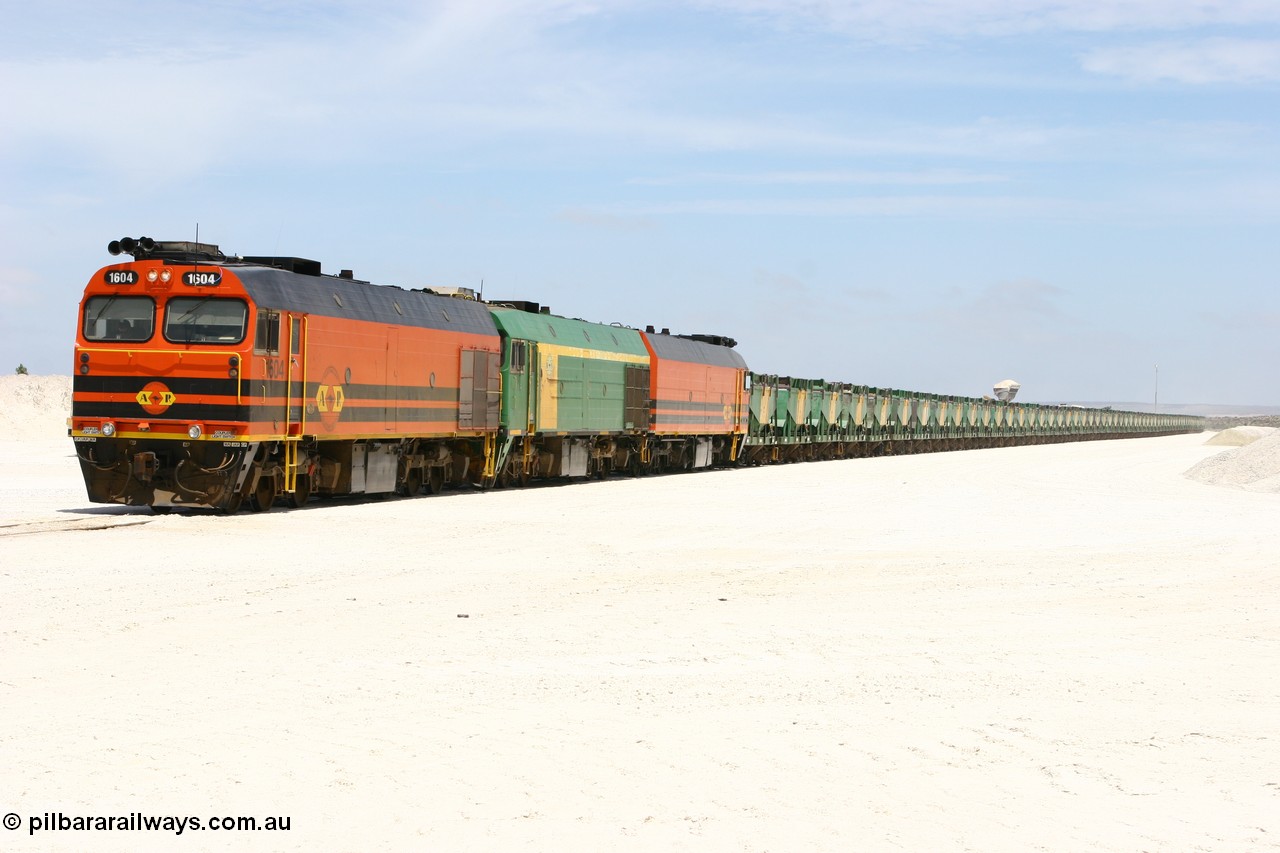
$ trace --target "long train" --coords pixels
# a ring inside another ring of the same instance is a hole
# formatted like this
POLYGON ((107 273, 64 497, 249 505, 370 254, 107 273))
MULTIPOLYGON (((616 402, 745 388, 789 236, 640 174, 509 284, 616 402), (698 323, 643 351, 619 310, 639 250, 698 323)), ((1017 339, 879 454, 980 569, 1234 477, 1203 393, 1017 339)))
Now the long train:
POLYGON ((317 261, 291 257, 228 257, 212 244, 126 238, 109 244, 110 253, 134 258, 102 268, 88 283, 80 307, 70 425, 90 500, 155 508, 266 509, 279 502, 301 507, 314 495, 440 492, 450 482, 484 487, 523 484, 534 478, 595 477, 735 465, 1200 431, 1202 418, 1018 403, 906 391, 751 372, 729 338, 600 324, 557 316, 533 302, 483 302, 466 290, 405 289, 357 280, 349 270, 326 276, 317 261))

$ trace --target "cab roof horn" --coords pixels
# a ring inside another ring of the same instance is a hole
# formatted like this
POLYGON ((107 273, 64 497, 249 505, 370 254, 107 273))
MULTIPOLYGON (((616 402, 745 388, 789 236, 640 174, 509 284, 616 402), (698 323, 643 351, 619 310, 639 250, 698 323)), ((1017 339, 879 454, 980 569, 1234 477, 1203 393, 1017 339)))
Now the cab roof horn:
POLYGON ((114 256, 125 254, 131 255, 137 260, 155 259, 176 262, 220 262, 228 260, 217 245, 190 241, 158 241, 148 237, 133 238, 125 237, 118 240, 112 240, 107 247, 109 253, 114 256))

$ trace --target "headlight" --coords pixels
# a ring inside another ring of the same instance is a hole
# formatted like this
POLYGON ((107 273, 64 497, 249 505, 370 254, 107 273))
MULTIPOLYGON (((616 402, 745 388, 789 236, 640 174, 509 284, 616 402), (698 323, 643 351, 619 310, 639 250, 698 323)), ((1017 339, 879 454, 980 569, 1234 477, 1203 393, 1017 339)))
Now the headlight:
POLYGON ((101 427, 103 436, 110 437, 115 434, 116 430, 114 423, 110 422, 106 422, 101 427))
POLYGON ((198 439, 202 434, 202 427, 197 424, 192 424, 188 430, 188 434, 191 439, 198 439))

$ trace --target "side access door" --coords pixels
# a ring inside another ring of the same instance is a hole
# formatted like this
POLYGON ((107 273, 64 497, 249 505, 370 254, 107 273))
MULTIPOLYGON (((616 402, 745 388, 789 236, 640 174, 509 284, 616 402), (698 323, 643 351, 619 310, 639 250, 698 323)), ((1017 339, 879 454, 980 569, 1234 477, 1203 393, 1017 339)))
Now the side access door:
POLYGON ((460 355, 459 430, 494 431, 498 429, 500 410, 500 381, 499 376, 500 354, 481 350, 463 349, 460 355))

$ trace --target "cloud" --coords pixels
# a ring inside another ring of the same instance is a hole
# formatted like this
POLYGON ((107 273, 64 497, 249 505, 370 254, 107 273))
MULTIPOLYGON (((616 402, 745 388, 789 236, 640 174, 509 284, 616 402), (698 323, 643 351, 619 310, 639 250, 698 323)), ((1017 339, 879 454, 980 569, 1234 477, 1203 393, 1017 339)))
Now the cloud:
POLYGON ((963 304, 974 316, 1008 320, 1024 319, 1055 320, 1061 319, 1063 315, 1055 302, 1066 293, 1062 288, 1036 279, 1022 279, 995 283, 967 299, 963 304))
POLYGON ((791 185, 817 184, 822 185, 843 185, 847 184, 868 185, 927 186, 979 184, 1008 181, 1007 176, 950 169, 923 169, 916 171, 848 171, 844 170, 791 172, 725 173, 707 172, 667 177, 631 179, 628 183, 649 186, 663 186, 697 184, 791 185))
POLYGON ((1069 325, 1079 329, 1082 325, 1074 322, 1057 304, 1067 293, 1062 288, 1039 280, 1029 278, 992 283, 975 292, 953 289, 944 295, 939 305, 921 313, 921 319, 944 328, 999 330, 1001 335, 1022 341, 1038 340, 1046 342, 1063 339, 1068 333, 1063 328, 1069 325))
POLYGON ((1169 81, 1201 85, 1225 83, 1234 84, 1253 84, 1280 81, 1280 40, 1267 40, 1228 38, 1216 38, 1192 42, 1165 42, 1098 49, 1082 56, 1081 65, 1085 70, 1094 73, 1121 77, 1139 83, 1169 81))
POLYGON ((134 5, 126 27, 92 6, 75 4, 87 27, 128 33, 111 51, 40 49, 7 52, 0 61, 0 88, 6 92, 6 132, 0 135, 0 157, 29 167, 68 164, 91 170, 106 169, 130 184, 200 175, 229 167, 242 170, 279 164, 333 165, 354 158, 399 162, 410 150, 419 158, 447 152, 472 158, 500 148, 508 158, 514 140, 526 158, 566 157, 566 144, 588 152, 602 141, 624 140, 634 149, 669 150, 835 149, 847 144, 840 133, 778 116, 725 116, 688 102, 668 103, 662 93, 682 73, 640 52, 608 50, 591 41, 562 34, 558 29, 596 13, 591 3, 567 2, 431 3, 421 8, 376 6, 376 13, 346 21, 349 26, 271 28, 268 35, 248 26, 236 31, 228 22, 194 22, 199 38, 178 39, 174 17, 148 13, 150 1, 134 5))
POLYGON ((148 172, 190 176, 229 163, 271 162, 283 152, 290 161, 333 162, 369 145, 371 135, 403 139, 407 131, 450 131, 449 119, 473 114, 467 129, 480 133, 487 117, 511 112, 510 126, 519 127, 524 105, 556 105, 553 81, 562 80, 563 60, 544 43, 546 31, 592 11, 582 2, 378 3, 356 10, 339 3, 310 4, 297 1, 198 4, 178 15, 159 0, 140 0, 122 5, 53 0, 24 11, 0 37, 0 86, 6 93, 6 132, 0 135, 0 156, 109 168, 145 180, 148 172), (71 29, 46 25, 61 17, 78 22, 71 29))
MULTIPOLYGON (((142 187, 225 170, 238 175, 281 167, 330 168, 343 164, 420 163, 425 169, 482 161, 490 152, 501 152, 505 166, 615 155, 606 146, 626 145, 626 152, 754 152, 863 158, 960 157, 991 161, 1069 159, 1100 144, 1086 129, 992 116, 932 123, 818 112, 783 98, 748 109, 733 105, 748 65, 731 51, 653 52, 640 43, 609 47, 589 35, 655 11, 645 3, 596 4, 571 0, 494 2, 377 3, 358 15, 331 1, 312 19, 295 0, 280 0, 261 6, 225 2, 198 9, 193 22, 158 13, 158 0, 142 0, 122 23, 89 2, 72 4, 88 25, 127 32, 112 53, 7 54, 0 62, 0 87, 8 93, 0 156, 22 169, 73 164, 142 187), (178 40, 185 23, 202 37, 178 40), (239 9, 250 26, 235 26, 239 9)), ((707 0, 722 16, 764 17, 788 24, 882 20, 884 27, 964 30, 968 16, 1030 27, 1061 19, 1080 27, 1112 7, 1104 3, 1028 0, 1027 5, 990 1, 906 4, 707 0)), ((671 184, 956 186, 1000 182, 1004 177, 976 168, 774 170, 752 173, 727 171, 640 179, 634 183, 671 184)), ((1201 3, 1168 14, 1177 19, 1264 17, 1249 3, 1201 3)), ((1121 73, 1123 54, 1098 52, 1085 61, 1094 73, 1121 73)), ((1155 3, 1119 3, 1126 20, 1137 22, 1155 3)))
POLYGON ((836 198, 695 199, 636 206, 632 212, 637 215, 655 216, 661 215, 811 216, 816 217, 847 216, 940 217, 1054 215, 1071 215, 1075 211, 1072 205, 1049 198, 1007 196, 911 196, 898 195, 836 198))
POLYGON ((1169 31, 1204 26, 1242 26, 1280 23, 1280 4, 1265 0, 1038 0, 785 0, 699 0, 702 6, 732 13, 782 29, 821 29, 865 41, 918 42, 933 38, 998 37, 1045 32, 1169 31))
POLYGON ((630 232, 648 231, 656 228, 657 224, 654 220, 644 217, 615 214, 583 208, 571 208, 562 211, 557 215, 557 219, 579 225, 608 230, 630 232))
MULTIPOLYGON (((841 155, 1039 157, 1072 149, 1079 131, 992 119, 940 126, 907 124, 847 127, 844 119, 803 113, 730 112, 691 101, 664 101, 655 95, 669 84, 651 74, 642 92, 616 67, 590 54, 556 53, 498 25, 472 19, 448 22, 444 32, 458 36, 443 53, 432 52, 434 40, 451 41, 428 27, 401 35, 373 53, 323 42, 288 44, 201 63, 139 56, 48 61, 36 69, 15 60, 0 62, 0 86, 11 93, 6 103, 8 130, 0 139, 0 154, 11 161, 107 169, 121 179, 144 184, 233 167, 242 169, 287 164, 330 165, 356 158, 400 162, 407 152, 429 169, 439 166, 439 154, 461 155, 466 163, 517 143, 523 159, 609 156, 601 144, 625 144, 628 151, 771 152, 841 155)), ((995 182, 1001 177, 968 170, 936 169, 877 173, 851 170, 781 171, 751 175, 702 175, 697 180, 723 183, 948 185, 995 182)))

